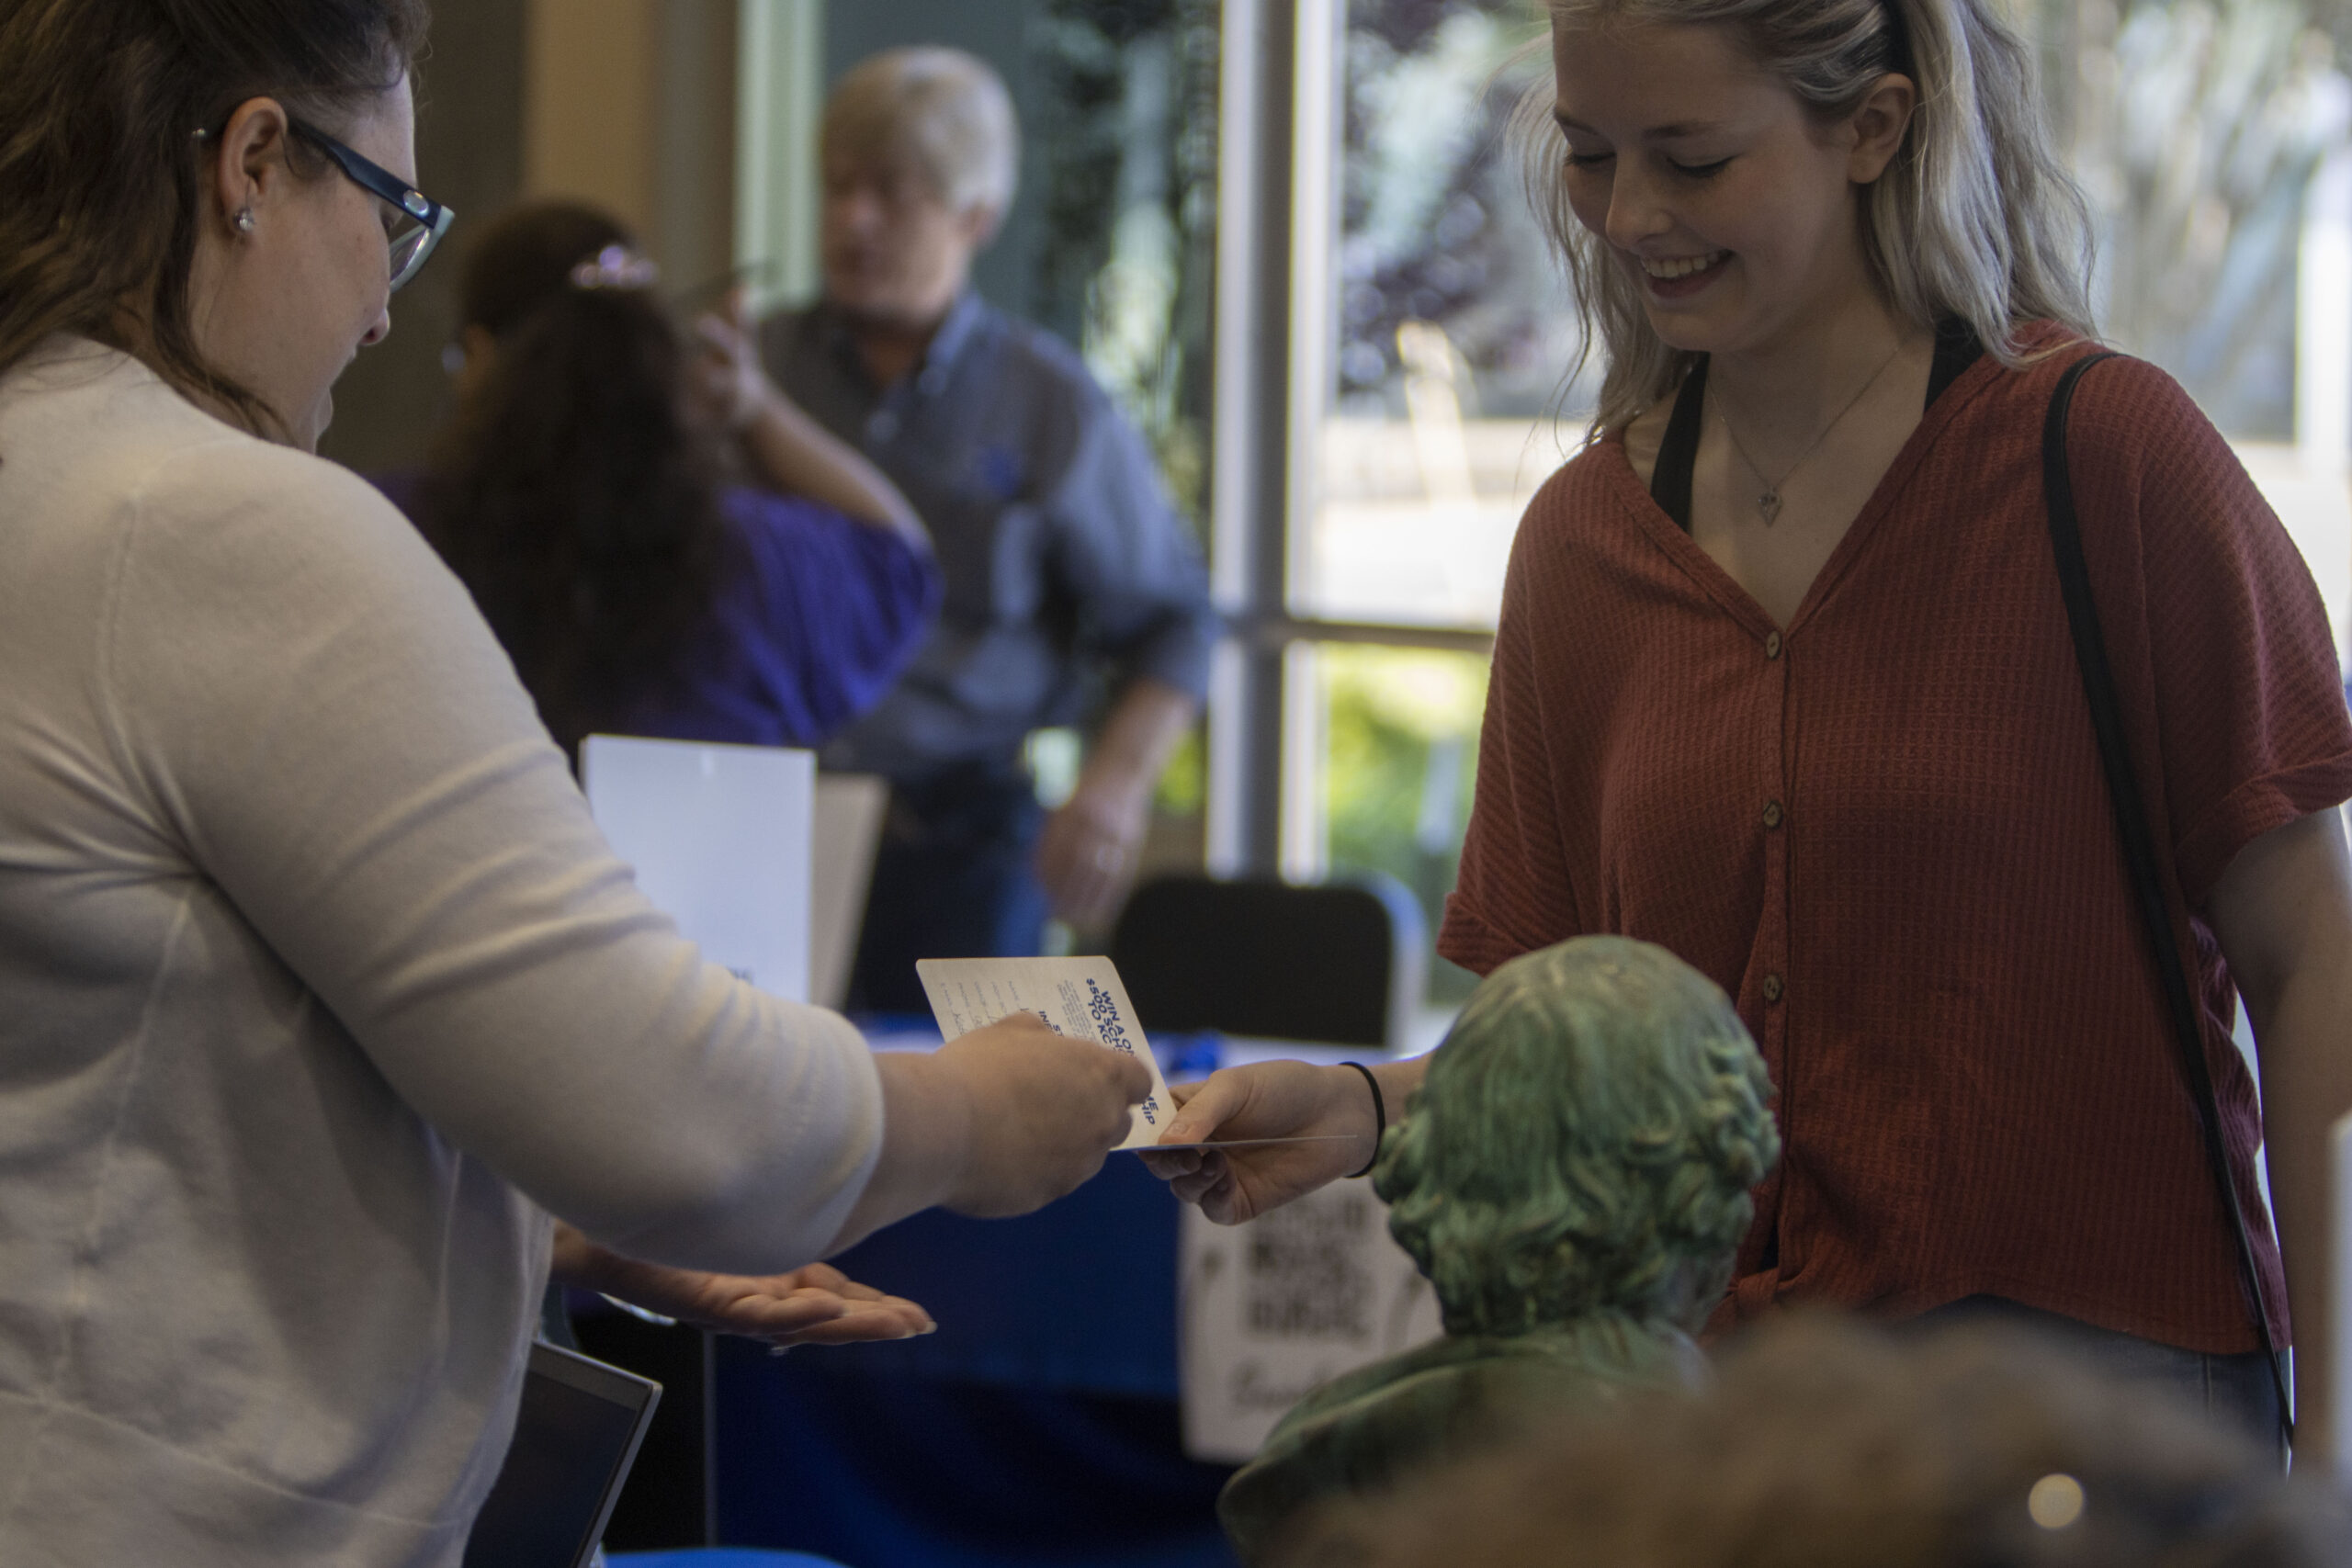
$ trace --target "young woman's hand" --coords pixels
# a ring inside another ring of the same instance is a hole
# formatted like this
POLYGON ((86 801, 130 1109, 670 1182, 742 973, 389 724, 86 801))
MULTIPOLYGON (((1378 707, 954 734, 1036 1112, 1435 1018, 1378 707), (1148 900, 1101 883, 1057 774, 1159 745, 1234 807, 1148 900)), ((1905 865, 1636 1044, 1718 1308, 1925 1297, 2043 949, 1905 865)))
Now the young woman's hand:
MULTIPOLYGON (((1178 1199, 1197 1204, 1208 1218, 1221 1224, 1238 1224, 1365 1167, 1374 1154, 1375 1118, 1372 1097, 1362 1073, 1352 1066, 1319 1066, 1295 1061, 1275 1061, 1224 1069, 1200 1083, 1170 1086, 1179 1111, 1161 1134, 1165 1143, 1314 1136, 1329 1140, 1235 1150, 1173 1150, 1142 1156, 1152 1173, 1167 1179, 1178 1199)), ((1392 1120, 1420 1078, 1421 1063, 1413 1061, 1376 1068, 1392 1120)))

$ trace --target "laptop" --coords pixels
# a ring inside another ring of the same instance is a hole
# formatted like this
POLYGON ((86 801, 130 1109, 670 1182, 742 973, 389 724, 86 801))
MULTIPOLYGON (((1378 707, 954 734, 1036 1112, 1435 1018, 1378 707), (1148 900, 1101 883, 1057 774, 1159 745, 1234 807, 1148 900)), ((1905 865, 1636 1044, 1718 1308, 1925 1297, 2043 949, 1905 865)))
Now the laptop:
POLYGON ((463 1568, 588 1568, 659 1401, 661 1384, 544 1342, 533 1342, 513 1440, 500 1474, 469 1535, 463 1568))

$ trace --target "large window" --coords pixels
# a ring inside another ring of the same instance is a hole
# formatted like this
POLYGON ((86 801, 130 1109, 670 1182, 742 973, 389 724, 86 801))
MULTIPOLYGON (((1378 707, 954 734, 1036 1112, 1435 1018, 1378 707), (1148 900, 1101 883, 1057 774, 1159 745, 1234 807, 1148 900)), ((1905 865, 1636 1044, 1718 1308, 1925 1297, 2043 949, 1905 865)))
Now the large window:
MULTIPOLYGON (((1578 337, 1503 138, 1511 106, 1545 68, 1540 25, 1521 0, 1227 0, 1221 246, 1216 566, 1238 634, 1219 683, 1211 849, 1228 865, 1257 864, 1296 877, 1391 876, 1415 895, 1433 939, 1452 885, 1471 796, 1486 671, 1510 544, 1521 512, 1575 441, 1578 337)), ((1432 962, 1424 1034, 1467 992, 1468 976, 1432 962)))
POLYGON ((1314 425, 1306 530, 1297 551, 1291 602, 1301 613, 1338 620, 1492 630, 1510 541, 1526 502, 1564 456, 1555 423, 1579 340, 1503 138, 1511 101, 1549 70, 1520 0, 1465 0, 1450 7, 1407 0, 1352 0, 1333 65, 1341 84, 1337 129, 1337 225, 1328 259, 1329 352, 1309 361, 1322 407, 1314 425))
MULTIPOLYGON (((1227 0, 1226 44, 1272 57, 1255 75, 1227 64, 1225 130, 1248 133, 1258 168, 1227 164, 1226 221, 1256 225, 1255 242, 1222 253, 1282 273, 1280 289, 1228 282, 1219 299, 1255 310, 1250 332, 1226 340, 1219 390, 1251 412, 1217 426, 1282 475, 1228 490, 1220 507, 1220 572, 1243 637, 1221 694, 1250 716, 1217 731, 1238 765, 1221 771, 1226 845, 1300 876, 1381 872, 1408 884, 1436 923, 1467 814, 1486 650, 1514 525, 1532 493, 1581 440, 1593 383, 1567 379, 1581 348, 1565 287, 1530 217, 1503 123, 1521 90, 1549 75, 1539 9, 1507 0, 1227 0), (1278 325, 1287 356, 1279 369, 1232 358, 1264 352, 1278 325), (1279 413, 1282 442, 1261 434, 1279 413)), ((2323 0, 2010 0, 2009 12, 2041 48, 2052 108, 2091 205, 2100 260, 2093 281, 2099 323, 2112 341, 2172 370, 2229 436, 2311 561, 2342 638, 2352 597, 2352 522, 2344 455, 2352 432, 2352 164, 2345 156, 2348 90, 2323 0)), ((1432 964, 1431 1012, 1463 994, 1464 976, 1432 964)))
MULTIPOLYGON (((1312 739, 1297 761, 1316 791, 1313 831, 1325 872, 1335 876, 1392 876, 1412 892, 1430 923, 1424 936, 1433 940, 1436 919, 1454 882, 1475 783, 1477 738, 1487 683, 1487 661, 1483 654, 1363 644, 1303 644, 1298 656, 1313 674, 1298 722, 1312 739)), ((1468 996, 1474 978, 1450 965, 1433 963, 1425 1004, 1430 1013, 1444 1014, 1468 996)), ((1438 1021, 1427 1017, 1420 1021, 1424 1035, 1438 1021)))
MULTIPOLYGON (((1296 875, 1392 875, 1415 893, 1432 940, 1452 886, 1471 798, 1487 657, 1511 540, 1524 508, 1575 438, 1560 417, 1580 402, 1566 379, 1580 340, 1504 136, 1513 102, 1549 69, 1526 6, 1514 0, 1351 0, 1329 17, 1331 113, 1314 109, 1329 140, 1296 149, 1306 175, 1295 255, 1304 312, 1295 327, 1297 422, 1286 606, 1302 632, 1289 657, 1283 864, 1296 875), (1316 641, 1317 625, 1345 625, 1354 641, 1316 641), (1406 629, 1422 634, 1419 647, 1379 640, 1406 629)), ((1441 1014, 1466 995, 1471 979, 1431 956, 1429 1010, 1441 1014)))

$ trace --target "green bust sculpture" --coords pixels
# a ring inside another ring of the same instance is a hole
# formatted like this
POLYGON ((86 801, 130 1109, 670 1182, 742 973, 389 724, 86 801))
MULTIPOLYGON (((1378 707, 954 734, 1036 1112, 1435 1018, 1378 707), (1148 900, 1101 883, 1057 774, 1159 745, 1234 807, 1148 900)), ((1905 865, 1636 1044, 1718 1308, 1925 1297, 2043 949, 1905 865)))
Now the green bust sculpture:
POLYGON ((1520 957, 1496 970, 1477 990, 1432 1061, 1407 1117, 1386 1134, 1372 1179, 1391 1210, 1390 1232, 1432 1282, 1443 1313, 1443 1337, 1333 1381, 1294 1407, 1219 1497, 1219 1516, 1245 1561, 1256 1562, 1303 1508, 1348 1495, 1379 1493, 1423 1464, 1623 1386, 1690 1381, 1702 1368, 1692 1336, 1722 1294, 1753 1211, 1749 1190, 1779 1157, 1764 1063, 1722 990, 1662 948, 1618 937, 1583 937, 1520 957))

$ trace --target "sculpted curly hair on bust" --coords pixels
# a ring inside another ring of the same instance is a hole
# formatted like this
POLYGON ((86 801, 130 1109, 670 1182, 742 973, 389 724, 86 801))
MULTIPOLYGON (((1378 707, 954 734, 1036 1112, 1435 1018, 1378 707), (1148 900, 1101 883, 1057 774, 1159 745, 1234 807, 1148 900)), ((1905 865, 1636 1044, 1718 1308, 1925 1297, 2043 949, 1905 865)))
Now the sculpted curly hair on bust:
POLYGON ((1763 1062, 1721 989, 1661 948, 1619 937, 1586 937, 1521 956, 1496 971, 1473 998, 1433 1061, 1409 1116, 1386 1136, 1373 1179, 1391 1209, 1390 1232, 1435 1285, 1449 1335, 1509 1335, 1589 1314, 1608 1313, 1694 1327, 1722 1292, 1735 1250, 1753 1214, 1748 1191, 1779 1156, 1763 1062))
POLYGON ((1606 1404, 1641 1388, 1685 1386, 1704 1377, 1692 1333, 1723 1292, 1753 1207, 1748 1192, 1780 1155, 1764 1062, 1722 990, 1664 949, 1618 937, 1594 935, 1523 955, 1498 968, 1481 986, 1434 1056, 1404 1121, 1387 1133, 1373 1173, 1394 1237, 1432 1282, 1443 1313, 1444 1336, 1325 1382, 1289 1411, 1219 1496, 1219 1517, 1243 1562, 1260 1563, 1321 1506, 1377 1495, 1424 1470, 1568 1412, 1606 1404))

